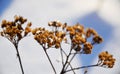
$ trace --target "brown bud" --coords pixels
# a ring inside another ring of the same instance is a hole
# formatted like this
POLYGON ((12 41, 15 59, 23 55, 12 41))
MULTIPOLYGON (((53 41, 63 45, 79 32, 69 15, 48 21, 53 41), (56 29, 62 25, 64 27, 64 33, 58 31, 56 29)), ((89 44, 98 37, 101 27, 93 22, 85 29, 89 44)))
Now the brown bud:
POLYGON ((74 49, 76 52, 81 50, 81 46, 80 45, 76 45, 78 46, 74 49))
POLYGON ((27 27, 31 27, 32 23, 30 21, 27 25, 27 27))
POLYGON ((103 42, 103 41, 102 37, 98 36, 94 36, 93 39, 94 44, 95 43, 99 43, 98 44, 102 42, 103 42))

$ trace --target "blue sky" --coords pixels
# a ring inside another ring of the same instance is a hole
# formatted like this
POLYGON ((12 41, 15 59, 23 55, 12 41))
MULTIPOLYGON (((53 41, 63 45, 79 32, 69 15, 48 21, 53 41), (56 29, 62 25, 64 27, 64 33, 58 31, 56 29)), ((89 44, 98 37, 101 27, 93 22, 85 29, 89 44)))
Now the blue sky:
POLYGON ((0 0, 0 15, 2 15, 2 14, 7 7, 12 3, 12 0, 0 0))
MULTIPOLYGON (((31 21, 37 25, 33 25, 33 27, 39 26, 46 27, 47 22, 55 20, 59 20, 62 22, 68 22, 68 24, 73 24, 78 23, 78 22, 82 24, 86 27, 91 27, 95 29, 104 39, 104 41, 102 44, 94 46, 93 52, 91 55, 85 56, 87 55, 83 55, 80 57, 75 59, 75 62, 77 62, 77 64, 84 65, 94 64, 95 63, 97 59, 97 55, 100 51, 107 50, 114 54, 116 52, 108 49, 112 49, 114 48, 118 53, 119 44, 118 39, 120 36, 120 34, 117 34, 117 30, 118 32, 120 27, 119 24, 120 24, 119 19, 118 21, 120 15, 119 14, 120 11, 119 8, 118 0, 112 1, 105 1, 101 10, 97 11, 97 8, 99 8, 99 0, 92 0, 90 3, 89 0, 68 0, 50 0, 52 1, 44 0, 45 1, 39 0, 35 0, 37 1, 31 0, 29 3, 29 0, 0 0, 0 21, 3 19, 12 19, 14 15, 21 15, 28 18, 31 21)), ((37 63, 34 65, 30 65, 32 66, 25 65, 25 69, 29 68, 30 70, 35 69, 33 72, 29 71, 26 72, 30 74, 35 73, 37 74, 39 71, 40 70, 36 68, 40 68, 38 65, 42 65, 46 63, 43 61, 42 64, 39 63, 42 60, 45 60, 47 60, 42 57, 39 54, 37 49, 40 47, 35 45, 38 45, 30 38, 33 43, 33 44, 26 43, 30 46, 33 46, 31 47, 26 47, 25 44, 27 39, 24 40, 26 41, 21 41, 21 46, 24 46, 19 48, 24 49, 31 49, 29 50, 21 50, 21 52, 25 58, 24 57, 23 62, 24 64, 28 64, 37 63), (36 48, 36 51, 33 51, 32 48, 34 49, 36 48), (41 57, 41 60, 37 58, 41 57), (33 54, 34 54, 34 56, 30 55, 33 54)), ((3 62, 0 62, 2 66, 1 71, 3 74, 7 74, 6 70, 8 70, 9 73, 13 74, 13 72, 17 65, 13 66, 9 65, 13 63, 12 62, 11 60, 10 63, 6 62, 7 64, 7 68, 3 66, 5 66, 4 60, 3 62), (10 69, 9 67, 11 66, 12 68, 10 69)), ((114 74, 111 72, 118 72, 115 69, 119 68, 118 65, 111 71, 105 71, 101 73, 106 74, 114 74)), ((13 55, 16 53, 14 52, 13 54, 12 49, 10 52, 12 53, 7 53, 6 51, 1 49, 1 55, 3 55, 7 54, 11 56, 11 54, 13 55)), ((101 68, 93 69, 91 68, 90 72, 87 74, 92 74, 98 71, 97 70, 97 69, 100 70, 101 68)), ((7 46, 4 44, 8 44, 6 40, 1 40, 5 42, 1 43, 3 46, 7 46)), ((44 65, 44 68, 42 70, 46 68, 46 66, 49 71, 50 66, 44 65)), ((2 47, 1 45, 0 49, 1 48, 7 49, 7 47, 2 47)), ((15 72, 16 73, 19 71, 18 68, 17 68, 15 72)), ((6 57, 5 60, 9 60, 10 59, 6 57)), ((118 55, 116 55, 117 60, 118 59, 118 55)), ((45 74, 47 74, 47 72, 42 72, 45 74)), ((0 59, 3 59, 3 57, 0 57, 0 59)), ((13 58, 13 60, 16 60, 16 58, 13 58)), ((55 56, 53 55, 51 54, 51 56, 55 56)), ((52 73, 50 72, 48 71, 48 73, 52 73)))

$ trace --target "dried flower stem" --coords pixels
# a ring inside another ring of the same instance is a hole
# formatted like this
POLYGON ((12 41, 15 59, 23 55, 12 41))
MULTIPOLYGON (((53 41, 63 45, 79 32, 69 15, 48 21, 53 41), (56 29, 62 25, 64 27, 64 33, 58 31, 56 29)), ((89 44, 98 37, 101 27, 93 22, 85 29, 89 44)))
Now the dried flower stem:
POLYGON ((83 68, 94 67, 98 66, 98 64, 96 64, 94 65, 84 66, 71 69, 65 71, 63 74, 67 72, 69 72, 73 70, 78 70, 83 68))
POLYGON ((16 43, 14 44, 17 54, 17 58, 18 56, 20 66, 22 73, 23 74, 24 74, 24 70, 22 64, 21 58, 18 50, 18 43, 16 43))
POLYGON ((45 47, 42 45, 44 51, 50 63, 50 65, 51 65, 53 70, 55 74, 57 74, 56 70, 55 69, 51 60, 47 52, 45 47))
POLYGON ((17 42, 14 38, 14 41, 10 40, 5 34, 5 38, 9 40, 14 46, 16 50, 17 54, 16 54, 19 60, 20 67, 22 72, 22 74, 24 74, 24 71, 21 59, 20 54, 18 50, 18 40, 17 42))
POLYGON ((62 65, 64 65, 64 61, 63 56, 62 48, 60 48, 60 52, 62 61, 62 65))

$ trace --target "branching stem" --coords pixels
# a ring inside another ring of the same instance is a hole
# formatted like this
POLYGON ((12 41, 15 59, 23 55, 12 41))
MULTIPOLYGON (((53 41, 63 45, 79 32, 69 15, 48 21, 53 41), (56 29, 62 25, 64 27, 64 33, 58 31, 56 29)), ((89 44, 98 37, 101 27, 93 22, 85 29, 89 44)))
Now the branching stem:
MULTIPOLYGON (((67 58, 67 55, 65 51, 61 48, 60 49, 65 55, 67 58)), ((73 69, 72 65, 71 64, 69 61, 68 64, 69 64, 71 69, 73 69)), ((73 70, 73 74, 76 74, 74 70, 73 70)))
POLYGON ((62 69, 60 73, 60 74, 64 74, 64 71, 67 64, 72 51, 72 48, 71 48, 69 53, 66 57, 66 59, 65 64, 64 64, 62 69))

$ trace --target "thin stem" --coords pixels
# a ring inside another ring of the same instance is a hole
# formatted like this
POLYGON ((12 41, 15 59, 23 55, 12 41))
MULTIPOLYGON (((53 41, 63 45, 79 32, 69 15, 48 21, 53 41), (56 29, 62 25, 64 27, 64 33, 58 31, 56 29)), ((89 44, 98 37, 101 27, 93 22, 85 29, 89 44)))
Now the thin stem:
POLYGON ((94 65, 92 65, 79 67, 71 69, 65 71, 64 73, 74 70, 82 69, 83 68, 94 67, 98 66, 98 64, 94 65))
MULTIPOLYGON (((71 63, 71 62, 74 58, 76 55, 77 54, 79 53, 77 51, 76 54, 75 52, 69 62, 71 63)), ((70 64, 68 64, 65 69, 66 70, 70 64)), ((79 52, 80 55, 82 52, 79 52)))
POLYGON ((49 56, 47 52, 45 47, 42 45, 44 51, 50 63, 55 74, 57 74, 56 70, 55 69, 49 56))
POLYGON ((65 69, 66 70, 75 56, 77 54, 74 54, 70 60, 68 64, 65 69))
POLYGON ((62 48, 60 48, 60 52, 62 61, 62 65, 64 65, 64 61, 63 56, 62 48))
MULTIPOLYGON (((24 71, 21 59, 20 54, 18 50, 18 45, 19 41, 14 38, 16 37, 12 38, 14 39, 12 40, 8 37, 7 36, 5 33, 4 37, 10 41, 14 46, 16 50, 18 59, 19 59, 20 69, 21 67, 22 74, 24 74, 24 71)), ((23 38, 24 38, 24 37, 23 36, 23 38)))
MULTIPOLYGON (((61 50, 65 55, 67 58, 67 55, 65 51, 61 48, 61 50)), ((68 62, 70 66, 71 69, 73 69, 73 68, 71 64, 71 63, 68 62)), ((73 73, 76 74, 74 70, 73 71, 73 73)))
POLYGON ((62 69, 60 73, 60 74, 64 74, 64 69, 66 66, 68 62, 68 60, 71 54, 72 48, 71 48, 69 53, 66 58, 65 64, 64 64, 62 69))
POLYGON ((20 66, 22 73, 23 74, 24 74, 24 70, 22 64, 21 58, 18 50, 18 43, 16 43, 14 44, 17 54, 17 58, 18 56, 20 66))
MULTIPOLYGON (((67 63, 69 64, 71 69, 73 69, 72 64, 71 66, 70 62, 67 63)), ((71 71, 75 74, 76 74, 74 70, 71 71)), ((66 70, 66 69, 65 68, 65 70, 66 70)))

